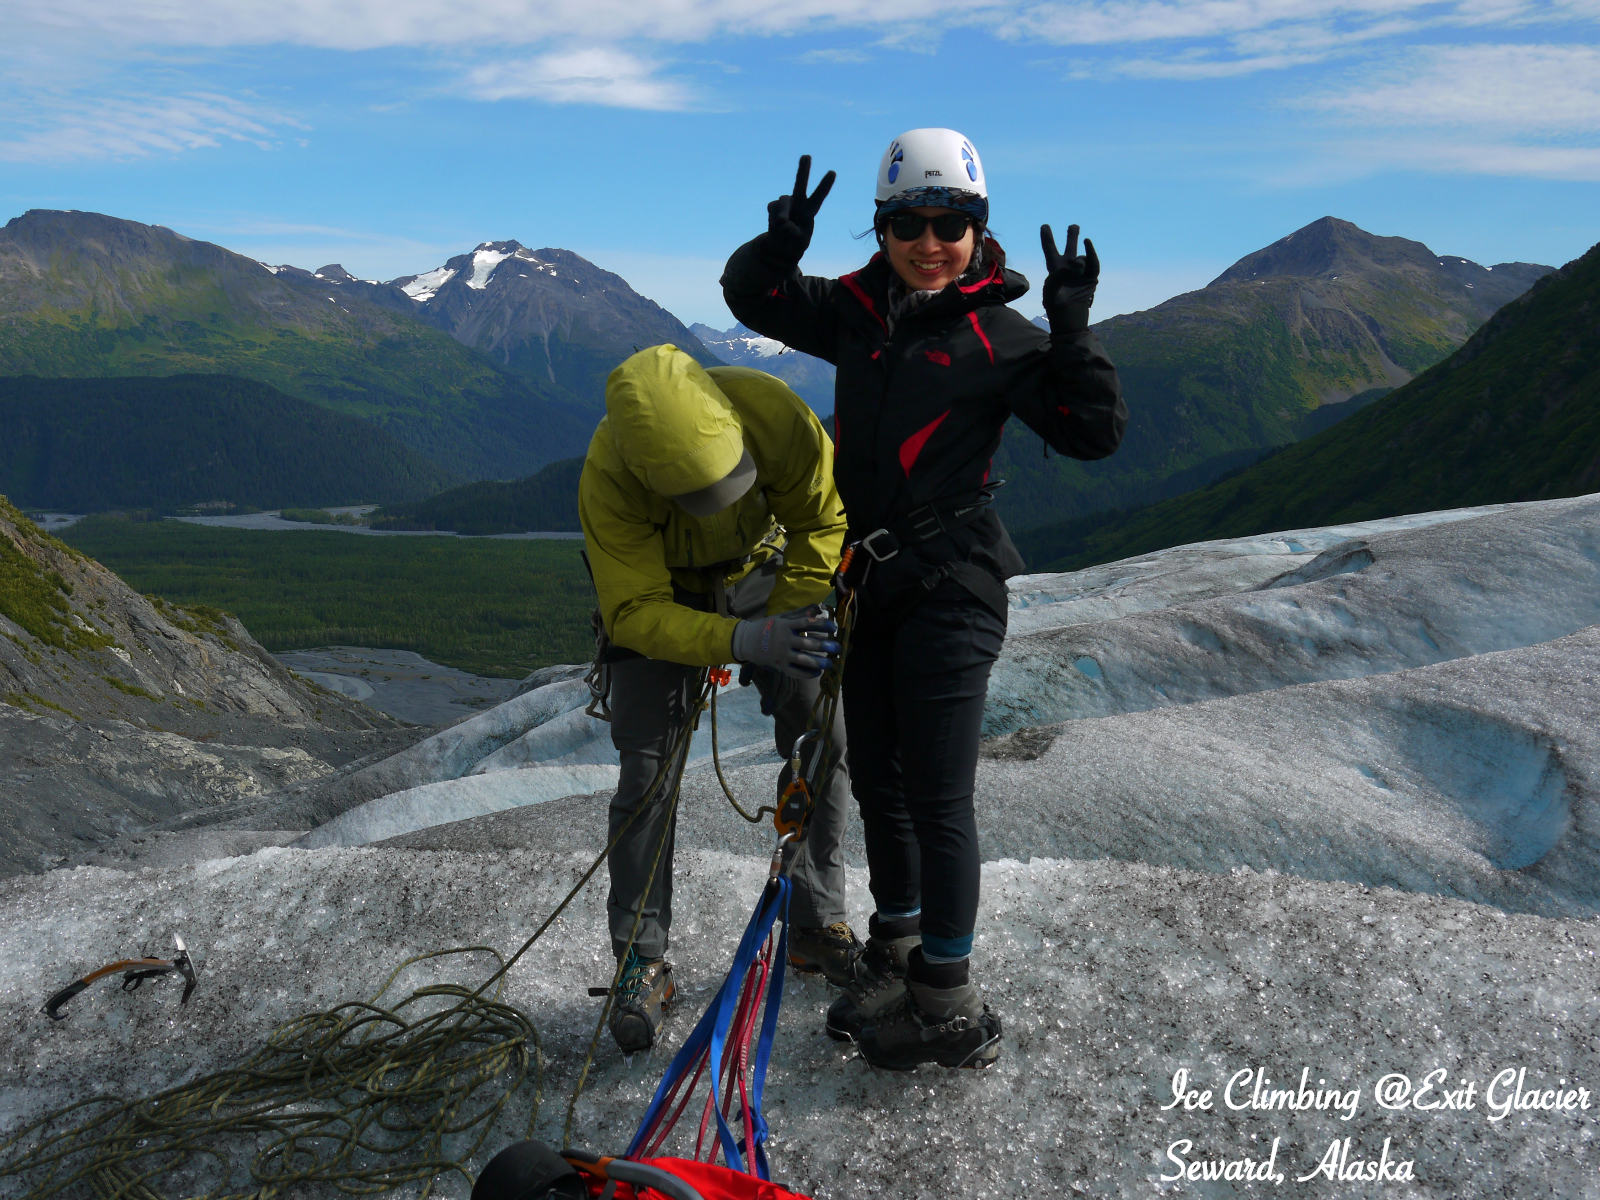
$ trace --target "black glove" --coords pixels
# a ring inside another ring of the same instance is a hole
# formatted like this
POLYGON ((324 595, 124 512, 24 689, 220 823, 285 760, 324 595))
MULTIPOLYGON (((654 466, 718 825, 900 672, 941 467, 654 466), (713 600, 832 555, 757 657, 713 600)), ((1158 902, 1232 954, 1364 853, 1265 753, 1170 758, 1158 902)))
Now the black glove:
POLYGON ((1091 240, 1084 239, 1084 255, 1077 254, 1079 225, 1069 225, 1065 253, 1058 253, 1051 226, 1041 225, 1041 241, 1047 272, 1042 294, 1043 304, 1053 332, 1069 333, 1087 330, 1090 313, 1101 267, 1091 240))
POLYGON ((755 666, 771 668, 798 679, 816 678, 833 665, 832 656, 840 651, 840 643, 833 639, 839 629, 819 604, 781 615, 739 621, 733 632, 731 651, 735 660, 755 666))
POLYGON ((815 215, 834 184, 836 173, 830 169, 820 180, 815 191, 808 196, 807 191, 811 162, 809 154, 800 158, 793 192, 769 203, 768 246, 774 255, 792 263, 798 263, 809 246, 814 230, 815 215))

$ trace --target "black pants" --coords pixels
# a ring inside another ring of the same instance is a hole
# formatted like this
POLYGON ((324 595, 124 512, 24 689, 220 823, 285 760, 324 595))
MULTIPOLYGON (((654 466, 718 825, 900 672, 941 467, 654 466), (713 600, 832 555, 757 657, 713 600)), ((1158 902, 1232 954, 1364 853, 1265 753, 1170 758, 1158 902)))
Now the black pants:
POLYGON ((976 764, 988 678, 1003 641, 1006 622, 959 584, 948 580, 904 615, 864 607, 857 619, 844 674, 843 703, 851 753, 851 783, 863 820, 872 896, 881 912, 908 912, 922 907, 921 927, 926 951, 939 957, 958 957, 969 950, 978 906, 980 862, 973 805, 976 764))

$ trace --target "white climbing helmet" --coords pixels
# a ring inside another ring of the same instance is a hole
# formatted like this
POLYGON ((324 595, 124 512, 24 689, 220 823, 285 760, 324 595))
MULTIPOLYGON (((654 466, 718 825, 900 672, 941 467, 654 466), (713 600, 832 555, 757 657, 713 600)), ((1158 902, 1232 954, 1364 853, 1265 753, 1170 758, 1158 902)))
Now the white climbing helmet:
POLYGON ((980 157, 969 139, 954 129, 924 128, 907 131, 893 140, 881 159, 877 180, 876 197, 879 210, 924 206, 950 207, 986 221, 988 214, 987 187, 980 157))

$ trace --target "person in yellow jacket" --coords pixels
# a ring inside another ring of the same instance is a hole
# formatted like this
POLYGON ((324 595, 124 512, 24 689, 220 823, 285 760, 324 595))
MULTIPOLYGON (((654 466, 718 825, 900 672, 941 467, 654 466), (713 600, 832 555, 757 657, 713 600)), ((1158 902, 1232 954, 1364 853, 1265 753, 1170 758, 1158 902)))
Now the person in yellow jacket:
MULTIPOLYGON (((610 854, 609 926, 615 955, 626 960, 610 1028, 625 1053, 649 1049, 675 991, 667 955, 671 919, 672 830, 649 894, 644 896, 676 778, 645 795, 683 722, 702 667, 745 663, 775 721, 775 746, 785 758, 809 721, 821 674, 837 653, 836 628, 821 608, 839 559, 846 523, 833 478, 833 444, 809 407, 776 377, 739 366, 704 369, 683 351, 666 344, 642 350, 623 362, 607 379, 605 416, 590 442, 579 486, 580 517, 609 647, 600 654, 621 776, 609 810, 611 838, 642 804, 643 810, 610 854)), ((843 984, 859 944, 845 919, 842 844, 847 794, 843 721, 832 732, 841 762, 819 794, 804 844, 791 848, 790 962, 843 984)))

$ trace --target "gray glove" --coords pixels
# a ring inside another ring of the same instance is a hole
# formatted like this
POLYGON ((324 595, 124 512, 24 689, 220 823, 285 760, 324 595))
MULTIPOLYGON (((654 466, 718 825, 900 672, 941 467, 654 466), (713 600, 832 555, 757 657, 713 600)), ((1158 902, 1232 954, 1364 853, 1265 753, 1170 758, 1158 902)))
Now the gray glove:
POLYGON ((732 637, 732 655, 738 662, 775 669, 796 679, 815 679, 834 664, 832 657, 840 651, 840 644, 833 639, 839 628, 819 604, 805 609, 779 615, 738 621, 732 637))

